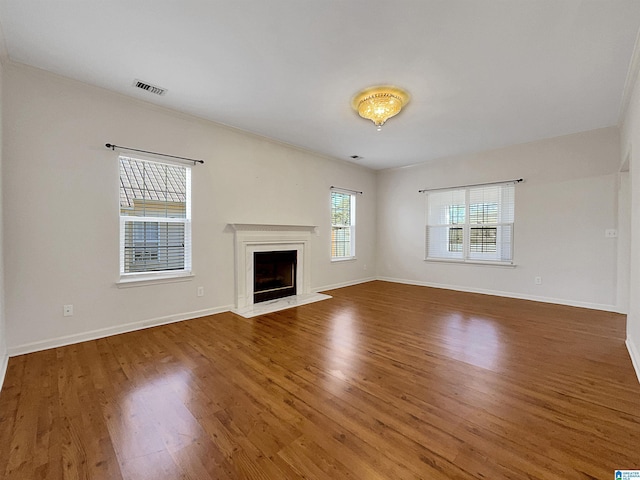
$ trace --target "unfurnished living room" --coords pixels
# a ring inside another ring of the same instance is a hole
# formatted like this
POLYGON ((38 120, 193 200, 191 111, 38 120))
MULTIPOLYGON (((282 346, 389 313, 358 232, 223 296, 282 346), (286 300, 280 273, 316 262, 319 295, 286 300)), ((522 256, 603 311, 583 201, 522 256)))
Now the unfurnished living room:
POLYGON ((57 479, 174 480, 640 479, 640 158, 640 1, 634 0, 233 0, 0 0, 0 478, 10 480, 57 479))

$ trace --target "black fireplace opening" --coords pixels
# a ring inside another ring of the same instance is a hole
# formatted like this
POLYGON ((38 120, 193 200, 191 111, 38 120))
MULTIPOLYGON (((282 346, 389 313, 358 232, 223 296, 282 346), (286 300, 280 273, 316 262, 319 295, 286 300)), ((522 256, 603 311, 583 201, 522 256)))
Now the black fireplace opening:
POLYGON ((270 300, 289 296, 296 295, 297 291, 296 285, 297 257, 297 250, 285 251, 254 252, 254 296, 253 300, 254 304, 270 300))

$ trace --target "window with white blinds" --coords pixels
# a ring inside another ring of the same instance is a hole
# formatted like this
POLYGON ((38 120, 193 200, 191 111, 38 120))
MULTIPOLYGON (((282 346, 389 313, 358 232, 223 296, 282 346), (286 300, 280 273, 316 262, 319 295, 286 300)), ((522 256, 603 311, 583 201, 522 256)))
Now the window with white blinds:
POLYGON ((331 190, 331 220, 332 224, 331 239, 331 254, 332 260, 341 260, 355 258, 355 194, 350 192, 345 192, 338 190, 331 190))
POLYGON ((120 275, 169 272, 176 273, 186 273, 191 271, 191 230, 190 181, 191 169, 185 166, 169 164, 120 156, 120 275))
POLYGON ((515 188, 513 183, 479 186, 427 192, 426 260, 448 260, 466 262, 485 262, 511 264, 513 260, 513 240, 515 197, 515 188))

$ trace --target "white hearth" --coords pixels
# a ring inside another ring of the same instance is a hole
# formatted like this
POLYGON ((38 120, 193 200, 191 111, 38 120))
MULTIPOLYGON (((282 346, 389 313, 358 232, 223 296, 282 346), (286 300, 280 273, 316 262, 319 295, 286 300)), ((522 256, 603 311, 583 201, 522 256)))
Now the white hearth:
POLYGON ((307 294, 301 294, 263 302, 251 305, 248 305, 241 309, 234 309, 233 312, 245 318, 249 318, 274 312, 319 301, 332 298, 331 296, 319 293, 309 293, 307 294))
POLYGON ((311 235, 316 232, 316 226, 304 225, 239 224, 228 224, 235 231, 235 282, 236 300, 234 312, 247 317, 255 316, 268 311, 274 311, 331 297, 325 295, 311 293, 310 245, 311 235), (277 301, 262 302, 254 306, 254 268, 253 264, 255 252, 281 251, 292 251, 297 251, 297 270, 296 275, 297 295, 298 299, 291 297, 277 301))

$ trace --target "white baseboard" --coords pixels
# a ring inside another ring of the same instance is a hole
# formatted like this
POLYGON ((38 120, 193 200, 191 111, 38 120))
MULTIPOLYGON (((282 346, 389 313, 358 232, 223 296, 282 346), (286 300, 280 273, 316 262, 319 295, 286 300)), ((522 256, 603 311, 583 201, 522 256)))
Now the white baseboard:
POLYGON ((640 351, 634 343, 630 337, 627 337, 626 342, 625 342, 632 361, 632 363, 639 381, 640 383, 640 351))
POLYGON ((73 344, 143 329, 176 322, 193 319, 209 315, 230 311, 234 307, 230 305, 216 308, 207 309, 180 314, 166 316, 101 329, 34 342, 11 347, 8 350, 9 356, 15 356, 73 344))
POLYGON ((585 308, 611 312, 618 312, 616 305, 610 305, 576 301, 547 297, 538 296, 482 289, 464 287, 427 282, 386 277, 377 277, 377 280, 413 285, 445 289, 471 293, 475 293, 526 300, 585 308))
POLYGON ((376 277, 367 277, 369 278, 360 279, 352 281, 345 282, 313 288, 312 291, 317 293, 335 289, 340 288, 351 286, 376 280, 376 277))
MULTIPOLYGON (((230 311, 234 308, 233 304, 221 307, 156 318, 65 336, 9 347, 8 354, 0 359, 0 381, 4 379, 8 362, 8 357, 44 350, 129 332, 160 325, 172 323, 230 311)), ((388 277, 369 277, 361 279, 313 288, 312 292, 320 292, 359 284, 377 280, 413 285, 447 289, 466 292, 537 301, 607 311, 616 311, 616 307, 612 305, 604 305, 585 302, 577 302, 560 299, 517 294, 513 293, 481 289, 465 288, 456 286, 411 280, 388 277)), ((627 339, 627 344, 634 366, 640 377, 640 355, 631 341, 627 339)))
MULTIPOLYGON (((9 347, 8 352, 9 357, 50 349, 96 339, 143 329, 155 326, 177 322, 229 311, 235 309, 234 305, 229 305, 221 307, 167 316, 141 321, 65 336, 9 347)), ((320 287, 311 290, 315 293, 332 289, 344 287, 375 280, 375 276, 363 279, 320 287)))

